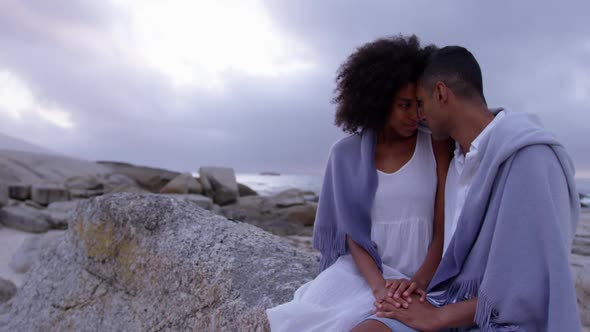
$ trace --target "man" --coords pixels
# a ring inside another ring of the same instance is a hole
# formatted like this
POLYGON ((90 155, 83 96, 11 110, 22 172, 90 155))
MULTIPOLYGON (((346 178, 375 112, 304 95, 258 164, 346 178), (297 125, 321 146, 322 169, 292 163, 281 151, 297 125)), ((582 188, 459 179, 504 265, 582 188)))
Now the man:
MULTIPOLYGON (((435 331, 447 329, 493 331, 579 331, 581 327, 569 262, 569 254, 579 215, 579 204, 574 182, 573 164, 562 146, 542 127, 534 116, 502 109, 489 110, 484 96, 480 67, 472 54, 463 47, 451 46, 434 51, 420 80, 417 95, 433 137, 441 139, 451 136, 458 144, 450 166, 445 189, 445 241, 443 258, 429 288, 429 304, 414 300, 406 310, 386 303, 379 309, 376 315, 400 322, 413 329, 423 331, 435 331)), ((380 322, 366 321, 376 329, 390 331, 380 322)))

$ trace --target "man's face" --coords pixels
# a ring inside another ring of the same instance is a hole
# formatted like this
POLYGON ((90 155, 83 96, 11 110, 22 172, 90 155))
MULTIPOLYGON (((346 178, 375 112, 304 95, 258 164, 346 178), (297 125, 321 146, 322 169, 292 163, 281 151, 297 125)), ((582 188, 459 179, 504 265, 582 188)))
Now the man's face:
POLYGON ((419 83, 416 92, 417 99, 420 116, 425 118, 428 126, 432 132, 433 138, 440 140, 448 138, 449 134, 446 129, 445 118, 443 110, 440 108, 440 104, 436 98, 434 98, 434 91, 429 90, 419 83))

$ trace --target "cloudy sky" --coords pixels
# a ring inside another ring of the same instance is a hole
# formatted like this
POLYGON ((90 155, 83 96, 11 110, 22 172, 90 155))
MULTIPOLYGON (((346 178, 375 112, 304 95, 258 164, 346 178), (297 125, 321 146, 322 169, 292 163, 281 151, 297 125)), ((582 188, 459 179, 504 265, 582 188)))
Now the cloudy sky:
POLYGON ((0 133, 20 138, 65 154, 93 160, 116 160, 189 171, 205 165, 230 166, 243 173, 270 170, 285 172, 322 172, 329 146, 342 135, 333 125, 333 92, 335 70, 355 48, 380 36, 416 33, 424 43, 457 44, 469 48, 481 63, 488 103, 539 114, 545 125, 561 139, 573 157, 581 177, 590 177, 590 23, 590 1, 443 1, 255 0, 159 0, 1 0, 0 5, 0 133))

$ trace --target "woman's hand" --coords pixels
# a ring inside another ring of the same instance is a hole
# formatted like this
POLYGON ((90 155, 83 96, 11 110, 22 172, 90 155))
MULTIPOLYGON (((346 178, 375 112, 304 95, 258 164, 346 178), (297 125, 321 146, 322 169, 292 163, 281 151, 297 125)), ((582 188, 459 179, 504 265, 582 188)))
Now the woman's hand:
POLYGON ((373 290, 373 294, 375 298, 375 305, 376 309, 381 309, 385 303, 395 306, 397 308, 406 308, 409 306, 409 302, 407 302, 403 297, 394 298, 388 293, 391 293, 391 289, 387 286, 395 285, 398 280, 392 279, 394 280, 386 280, 384 284, 380 287, 373 290))
POLYGON ((385 287, 389 290, 388 297, 395 299, 393 300, 404 299, 407 303, 412 303, 411 295, 414 293, 420 295, 419 302, 424 303, 426 299, 426 293, 422 286, 418 284, 418 282, 406 279, 393 279, 391 280, 387 280, 385 287))

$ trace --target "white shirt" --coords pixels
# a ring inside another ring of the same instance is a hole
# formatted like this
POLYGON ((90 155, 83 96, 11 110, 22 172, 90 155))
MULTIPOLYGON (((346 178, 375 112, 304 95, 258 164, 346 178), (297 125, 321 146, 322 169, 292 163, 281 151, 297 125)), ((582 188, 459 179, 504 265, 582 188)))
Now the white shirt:
POLYGON ((481 145, 487 142, 492 128, 504 117, 505 112, 499 111, 495 117, 473 141, 467 154, 463 153, 459 144, 457 142, 453 158, 450 163, 445 186, 445 222, 443 256, 446 251, 450 243, 457 226, 460 215, 463 208, 475 174, 479 168, 481 159, 478 149, 481 145))

